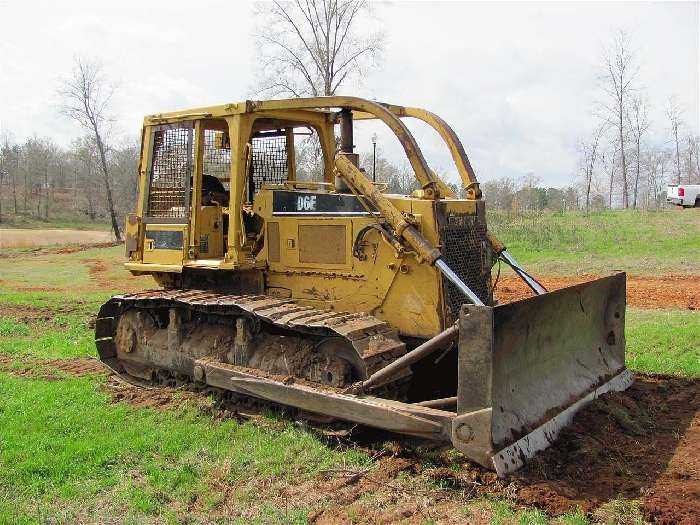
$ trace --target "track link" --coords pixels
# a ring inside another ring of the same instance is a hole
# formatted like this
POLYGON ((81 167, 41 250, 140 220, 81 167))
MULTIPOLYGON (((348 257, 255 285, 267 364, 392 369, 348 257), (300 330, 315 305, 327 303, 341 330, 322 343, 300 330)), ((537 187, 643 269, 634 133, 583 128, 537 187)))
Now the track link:
MULTIPOLYGON (((116 332, 120 317, 126 312, 135 308, 145 311, 175 308, 193 313, 227 317, 233 320, 240 317, 254 318, 267 330, 273 329, 300 337, 341 337, 350 344, 362 361, 364 368, 362 375, 368 376, 404 354, 406 350, 405 345, 385 322, 365 313, 347 313, 323 310, 301 305, 289 299, 281 299, 265 295, 233 295, 193 289, 187 290, 158 290, 114 296, 100 308, 95 327, 95 339, 99 357, 108 368, 128 380, 129 376, 119 358, 115 342, 116 332)), ((378 388, 375 394, 396 397, 396 390, 407 383, 409 377, 405 375, 378 388)))

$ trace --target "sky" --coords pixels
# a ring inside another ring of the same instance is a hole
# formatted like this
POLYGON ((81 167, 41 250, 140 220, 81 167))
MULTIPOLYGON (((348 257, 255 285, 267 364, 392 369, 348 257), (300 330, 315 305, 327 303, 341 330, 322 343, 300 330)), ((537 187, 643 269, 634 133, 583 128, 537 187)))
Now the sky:
MULTIPOLYGON (((372 26, 382 28, 387 44, 380 63, 361 82, 346 86, 343 93, 428 109, 443 117, 458 133, 480 180, 486 181, 505 176, 516 178, 532 173, 548 186, 570 185, 578 169, 577 143, 591 134, 595 126, 594 105, 601 100, 600 77, 604 53, 618 30, 627 31, 639 68, 635 85, 650 99, 650 143, 669 144, 669 127, 664 113, 668 97, 675 96, 683 111, 685 130, 697 133, 700 128, 700 2, 398 2, 371 3, 372 26)), ((257 50, 252 36, 256 26, 252 2, 217 1, 183 2, 172 0, 101 2, 74 0, 67 2, 0 0, 0 131, 19 141, 33 135, 48 137, 65 146, 82 133, 79 127, 60 114, 59 85, 70 73, 76 56, 98 61, 115 89, 111 113, 114 119, 110 138, 115 144, 137 137, 144 115, 255 98, 257 50)), ((409 123, 431 167, 453 181, 457 179, 447 149, 426 125, 409 123)), ((371 135, 377 132, 379 149, 397 165, 405 162, 397 140, 380 124, 364 123, 356 131, 355 142, 360 152, 371 150, 371 135)))

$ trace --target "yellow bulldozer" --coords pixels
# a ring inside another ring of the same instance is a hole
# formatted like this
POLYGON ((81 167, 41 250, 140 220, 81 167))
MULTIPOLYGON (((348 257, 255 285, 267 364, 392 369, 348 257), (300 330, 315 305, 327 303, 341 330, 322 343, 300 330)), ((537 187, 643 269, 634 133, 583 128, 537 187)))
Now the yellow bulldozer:
POLYGON ((503 475, 520 467, 532 455, 548 446, 580 407, 606 391, 626 389, 633 381, 624 358, 625 274, 619 274, 548 293, 487 229, 485 202, 462 143, 445 121, 429 111, 343 96, 240 102, 144 117, 136 210, 126 218, 126 268, 135 275, 152 275, 159 289, 115 296, 101 307, 95 327, 98 355, 109 369, 131 381, 197 385, 294 407, 309 412, 452 445, 474 461, 503 475), (417 182, 411 195, 387 194, 385 185, 373 182, 359 165, 353 142, 353 129, 368 120, 381 121, 398 139, 417 182), (446 144, 461 180, 460 197, 431 170, 404 119, 416 119, 432 127, 446 144), (492 266, 500 259, 532 288, 532 298, 499 305, 493 298, 492 266), (297 179, 297 147, 308 133, 316 136, 321 176, 316 180, 297 179))

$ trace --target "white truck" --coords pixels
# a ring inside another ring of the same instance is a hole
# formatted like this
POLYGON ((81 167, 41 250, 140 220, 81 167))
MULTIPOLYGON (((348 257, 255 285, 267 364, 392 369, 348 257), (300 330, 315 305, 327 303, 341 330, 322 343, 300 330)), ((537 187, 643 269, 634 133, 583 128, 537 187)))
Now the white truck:
POLYGON ((680 184, 673 184, 667 186, 667 202, 686 208, 687 207, 700 207, 700 185, 680 184))

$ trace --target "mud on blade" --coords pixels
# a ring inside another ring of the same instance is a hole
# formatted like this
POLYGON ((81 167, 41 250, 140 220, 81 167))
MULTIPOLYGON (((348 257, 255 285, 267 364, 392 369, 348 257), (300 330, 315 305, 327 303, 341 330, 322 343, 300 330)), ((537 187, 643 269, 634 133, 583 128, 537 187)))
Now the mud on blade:
POLYGON ((520 301, 494 307, 464 305, 460 320, 457 418, 453 422, 452 444, 474 460, 503 474, 516 469, 535 453, 549 446, 561 428, 569 423, 577 410, 599 395, 610 390, 623 390, 632 383, 631 375, 625 367, 625 348, 624 329, 626 277, 622 273, 520 301))

